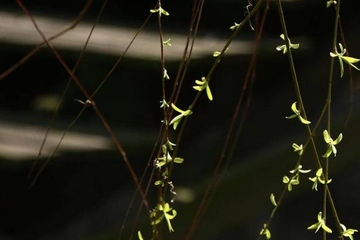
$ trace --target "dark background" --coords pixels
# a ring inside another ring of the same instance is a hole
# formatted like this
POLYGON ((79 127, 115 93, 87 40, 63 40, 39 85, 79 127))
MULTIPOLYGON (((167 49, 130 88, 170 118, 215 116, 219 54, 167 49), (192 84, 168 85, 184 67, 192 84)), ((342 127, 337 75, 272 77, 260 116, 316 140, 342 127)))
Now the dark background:
MULTIPOLYGON (((290 105, 296 100, 286 56, 274 49, 283 42, 279 37, 281 31, 276 5, 271 2, 258 58, 256 80, 253 86, 249 111, 232 160, 226 164, 222 181, 193 239, 250 239, 256 237, 272 208, 268 199, 271 192, 278 196, 283 186, 281 179, 295 166, 296 156, 292 151, 291 144, 306 141, 305 129, 297 122, 284 119, 291 114, 290 105)), ((120 155, 110 143, 108 148, 99 149, 91 148, 76 151, 60 147, 58 155, 54 156, 34 186, 28 189, 31 180, 26 177, 34 160, 34 156, 16 160, 1 155, 0 239, 116 239, 135 186, 120 155)), ((193 191, 197 196, 191 203, 176 202, 177 216, 173 222, 175 233, 167 239, 181 239, 191 220, 220 153, 236 102, 241 91, 250 58, 248 54, 224 56, 214 74, 211 85, 215 100, 211 103, 203 96, 190 119, 179 153, 186 159, 174 172, 174 185, 193 191)), ((94 99, 122 143, 137 173, 141 174, 147 163, 160 126, 161 112, 159 108, 161 67, 159 61, 139 58, 126 57, 94 99)), ((334 17, 334 10, 325 8, 326 1, 284 1, 285 15, 292 43, 301 42, 301 48, 293 53, 308 117, 315 123, 326 100, 334 17)), ((347 70, 343 79, 338 78, 339 71, 337 61, 335 65, 332 119, 332 132, 335 137, 342 131, 344 139, 338 146, 338 157, 331 158, 330 175, 333 180, 330 186, 342 222, 349 228, 359 229, 359 154, 357 150, 359 139, 359 72, 353 71, 353 84, 351 89, 347 70), (347 125, 344 124, 352 106, 353 115, 347 125)), ((44 48, 0 83, 0 123, 11 123, 20 131, 29 126, 45 129, 51 118, 51 112, 37 107, 43 96, 60 96, 69 77, 50 51, 44 48)), ((274 239, 313 239, 321 237, 305 229, 316 221, 317 214, 322 208, 322 188, 317 192, 313 191, 307 175, 301 179, 302 184, 287 195, 275 218, 271 229, 274 239)), ((199 36, 208 36, 225 41, 230 35, 229 26, 244 17, 246 1, 213 1, 206 1, 199 36)), ((109 1, 100 21, 104 25, 138 28, 155 5, 155 1, 109 1)), ((85 54, 77 73, 87 89, 93 90, 117 59, 117 56, 90 52, 85 54)), ((64 20, 74 19, 86 1, 39 1, 23 1, 34 15, 64 20)), ((360 56, 359 39, 359 3, 343 0, 341 19, 349 51, 353 57, 360 56)), ((163 1, 163 6, 171 15, 164 19, 164 31, 175 34, 186 34, 192 6, 192 1, 163 1)), ((179 103, 184 109, 194 96, 193 81, 206 74, 214 60, 210 55, 192 59, 186 78, 186 87, 179 103)), ((33 44, 19 44, 1 37, 0 42, 0 71, 4 71, 32 49, 33 44)), ((73 99, 85 99, 74 85, 65 97, 54 129, 64 130, 83 106, 73 99)), ((89 107, 70 131, 81 134, 90 134, 110 139, 94 112, 89 107)), ((70 67, 74 65, 80 51, 58 48, 70 67)), ((23 14, 15 2, 1 1, 1 11, 23 14)), ((101 5, 101 1, 95 1, 83 21, 93 22, 101 5)), ((312 153, 306 152, 303 164, 305 169, 313 169, 309 176, 313 176, 315 169, 312 153)), ((238 37, 238 41, 254 39, 254 33, 248 25, 238 37)), ((170 76, 175 76, 180 61, 174 60, 165 62, 170 76)), ((326 147, 321 138, 321 129, 317 135, 319 151, 324 152, 326 147)), ((146 30, 157 32, 154 16, 147 25, 146 30)), ((128 223, 135 216, 137 208, 137 199, 129 216, 128 223)), ((31 141, 20 135, 13 140, 15 145, 23 141, 31 141)), ((138 226, 147 235, 147 219, 138 226)), ((6 135, 1 135, 1 145, 11 142, 6 135)), ((335 233, 333 222, 329 219, 329 225, 335 233)), ((128 239, 126 230, 121 239, 128 239)), ((333 233, 328 239, 338 238, 333 233)), ((319 129, 326 126, 324 121, 319 129)), ((125 228, 131 228, 130 222, 125 228)))

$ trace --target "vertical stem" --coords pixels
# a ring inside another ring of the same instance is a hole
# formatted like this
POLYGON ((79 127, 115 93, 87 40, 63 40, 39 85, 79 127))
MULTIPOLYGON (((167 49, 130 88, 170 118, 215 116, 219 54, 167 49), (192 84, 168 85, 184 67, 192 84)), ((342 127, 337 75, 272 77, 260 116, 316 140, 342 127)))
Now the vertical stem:
MULTIPOLYGON (((335 58, 330 58, 330 66, 328 83, 327 104, 327 129, 330 136, 331 136, 331 112, 332 90, 332 86, 334 70, 334 64, 335 58)), ((324 188, 323 207, 323 217, 326 224, 327 210, 326 206, 327 202, 327 197, 330 192, 328 188, 329 170, 329 158, 326 158, 326 163, 324 171, 324 176, 325 184, 324 188)), ((338 35, 338 29, 340 14, 340 8, 341 0, 338 0, 336 6, 335 5, 336 12, 334 28, 333 36, 332 51, 334 52, 336 51, 336 47, 338 35)), ((338 217, 336 213, 335 207, 333 201, 330 201, 330 204, 332 204, 332 208, 334 211, 334 216, 337 223, 337 225, 341 225, 338 217)), ((326 232, 324 229, 323 234, 323 239, 326 240, 326 232)), ((339 229, 341 233, 341 227, 338 226, 338 231, 339 229)))

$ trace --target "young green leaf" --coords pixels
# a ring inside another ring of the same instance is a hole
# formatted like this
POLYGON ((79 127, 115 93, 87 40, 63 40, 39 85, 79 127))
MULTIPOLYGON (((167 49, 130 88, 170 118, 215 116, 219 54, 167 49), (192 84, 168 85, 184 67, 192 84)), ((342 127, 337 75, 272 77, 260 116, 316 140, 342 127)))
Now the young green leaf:
MULTIPOLYGON (((278 51, 282 51, 284 55, 288 50, 286 44, 282 45, 280 45, 276 47, 277 52, 278 51)), ((292 49, 298 49, 300 46, 301 45, 297 43, 297 44, 290 43, 292 42, 289 40, 289 47, 292 49)), ((282 34, 280 36, 281 39, 285 40, 285 36, 286 35, 282 34)))
POLYGON ((194 89, 198 91, 204 91, 202 90, 206 89, 206 93, 209 100, 211 101, 213 100, 213 96, 210 89, 207 79, 204 77, 202 77, 201 80, 195 80, 196 86, 193 86, 193 90, 194 89))
POLYGON ((328 233, 332 233, 332 231, 327 225, 326 227, 325 221, 322 217, 322 212, 319 212, 317 216, 318 222, 314 224, 313 224, 306 229, 310 230, 314 230, 315 228, 315 233, 321 228, 328 233))
POLYGON ((285 117, 287 118, 285 119, 292 119, 297 117, 300 121, 301 122, 304 124, 310 124, 311 122, 302 117, 301 114, 300 110, 298 110, 296 106, 296 102, 295 102, 291 105, 291 109, 294 113, 293 115, 285 117))
POLYGON ((168 46, 172 46, 171 41, 170 43, 171 39, 170 37, 169 39, 168 39, 164 41, 163 42, 164 45, 168 46))
POLYGON ((360 69, 353 64, 356 63, 360 61, 360 59, 355 58, 347 56, 344 56, 346 52, 346 49, 341 45, 343 44, 339 43, 340 52, 339 53, 336 47, 335 52, 336 53, 330 52, 330 56, 334 58, 337 57, 339 61, 340 69, 340 77, 343 77, 344 71, 343 61, 344 61, 352 67, 359 71, 360 71, 360 69))
POLYGON ((273 193, 271 193, 270 198, 271 203, 276 207, 277 207, 277 203, 275 199, 275 197, 273 193))
POLYGON ((165 10, 163 8, 159 7, 158 9, 151 9, 150 12, 153 13, 158 13, 161 18, 161 16, 162 14, 166 16, 169 16, 169 13, 165 10))
POLYGON ((234 31, 235 30, 241 25, 239 24, 235 22, 234 21, 234 25, 230 27, 230 30, 234 31))
POLYGON ((192 111, 189 109, 185 111, 178 108, 175 104, 171 103, 171 107, 176 111, 180 113, 180 114, 173 118, 170 123, 169 125, 173 125, 173 129, 176 130, 177 127, 183 118, 183 117, 188 116, 192 114, 192 111))
POLYGON ((295 143, 293 143, 292 146, 294 148, 294 152, 298 152, 298 153, 300 157, 303 153, 303 145, 302 144, 298 145, 295 143))
POLYGON ((138 231, 138 236, 139 240, 144 240, 140 231, 138 231))
POLYGON ((344 226, 346 225, 341 224, 340 225, 342 229, 342 234, 345 238, 346 237, 350 238, 350 240, 353 240, 353 236, 352 235, 356 232, 358 232, 358 230, 354 229, 348 229, 344 226))
POLYGON ((328 147, 324 155, 323 156, 324 158, 328 158, 331 154, 332 153, 334 154, 334 158, 335 156, 336 158, 337 150, 335 146, 339 143, 340 143, 343 137, 342 133, 340 133, 338 137, 334 140, 331 137, 328 131, 326 130, 323 131, 323 136, 324 140, 328 145, 328 147))
POLYGON ((331 0, 327 1, 326 7, 328 8, 329 7, 334 4, 335 6, 337 3, 338 2, 334 0, 331 0))
POLYGON ((266 224, 262 225, 265 226, 261 229, 260 234, 261 235, 265 235, 266 237, 266 239, 270 239, 271 237, 271 233, 269 229, 268 229, 266 224))

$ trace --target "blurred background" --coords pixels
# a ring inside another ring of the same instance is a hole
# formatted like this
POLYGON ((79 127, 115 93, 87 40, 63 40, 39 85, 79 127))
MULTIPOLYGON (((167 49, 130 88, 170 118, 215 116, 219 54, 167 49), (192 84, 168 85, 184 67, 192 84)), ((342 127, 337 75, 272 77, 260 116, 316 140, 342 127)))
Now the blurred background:
MULTIPOLYGON (((8 240, 33 239, 50 240, 117 239, 136 187, 121 157, 99 119, 90 106, 66 134, 56 154, 52 155, 64 132, 80 111, 86 99, 75 85, 71 84, 63 99, 55 124, 51 128, 36 170, 51 156, 53 156, 33 187, 29 188, 32 180, 28 175, 37 156, 51 119, 69 79, 68 75, 50 50, 45 46, 13 72, 6 74, 8 70, 42 41, 34 26, 15 1, 0 1, 0 130, 0 184, 2 192, 0 199, 0 239, 8 240)), ((291 147, 292 142, 303 143, 307 140, 305 128, 297 121, 284 119, 291 114, 290 106, 296 99, 286 56, 275 50, 276 46, 282 45, 280 22, 275 2, 271 1, 258 54, 255 81, 245 92, 248 105, 241 108, 245 121, 232 158, 224 163, 222 178, 193 239, 255 239, 272 209, 269 199, 270 192, 278 196, 283 188, 282 177, 295 166, 297 158, 291 147)), ((203 95, 189 120, 178 154, 186 160, 174 170, 173 180, 178 196, 174 206, 179 213, 172 223, 176 232, 167 239, 183 239, 219 157, 233 113, 240 95, 255 42, 254 32, 248 24, 233 43, 214 73, 211 83, 214 101, 210 102, 203 95)), ((154 15, 137 38, 127 54, 93 99, 116 134, 139 177, 147 165, 161 125, 162 113, 159 102, 161 98, 161 69, 157 20, 154 15)), ((313 126, 320 115, 326 99, 335 10, 326 7, 326 1, 290 0, 283 3, 290 38, 293 43, 300 43, 300 49, 293 53, 307 114, 313 126)), ((338 156, 331 159, 330 172, 332 193, 341 221, 349 228, 360 229, 359 163, 360 119, 359 72, 352 70, 352 81, 347 69, 343 78, 339 78, 339 67, 336 61, 333 87, 332 134, 334 138, 341 132, 345 136, 338 148, 338 156)), ((113 1, 108 1, 75 74, 87 90, 93 92, 126 48, 156 3, 149 1, 113 1)), ((214 62, 213 51, 221 49, 231 34, 229 27, 245 18, 247 5, 255 5, 257 1, 207 0, 205 6, 192 58, 184 82, 185 86, 178 104, 183 109, 189 105, 196 94, 192 88, 194 80, 206 75, 214 62)), ((272 223, 273 239, 318 239, 321 235, 305 229, 316 221, 317 213, 322 210, 322 187, 318 192, 311 190, 311 182, 306 179, 315 174, 314 154, 307 150, 303 163, 304 169, 312 169, 284 200, 272 223)), ((164 39, 171 38, 172 47, 165 48, 166 68, 171 80, 175 78, 182 57, 191 15, 192 1, 166 1, 161 4, 171 15, 163 19, 164 39)), ((74 20, 87 1, 22 1, 35 18, 44 34, 48 37, 59 32, 74 20)), ((74 66, 104 1, 94 1, 77 26, 52 43, 69 66, 74 66)), ((359 39, 359 2, 342 1, 341 20, 348 50, 351 56, 360 57, 359 39)), ((125 223, 125 229, 121 239, 128 239, 139 201, 137 197, 125 223)), ((325 152, 326 148, 321 132, 327 124, 323 121, 316 136, 319 152, 325 152)), ((144 237, 149 236, 148 219, 142 219, 136 229, 143 229, 144 237)), ((334 223, 329 215, 329 226, 335 231, 334 223)), ((149 197, 151 204, 156 200, 152 192, 149 197)), ((252 24, 256 29, 256 17, 252 17, 252 24)), ((336 239, 336 233, 327 238, 336 239)))

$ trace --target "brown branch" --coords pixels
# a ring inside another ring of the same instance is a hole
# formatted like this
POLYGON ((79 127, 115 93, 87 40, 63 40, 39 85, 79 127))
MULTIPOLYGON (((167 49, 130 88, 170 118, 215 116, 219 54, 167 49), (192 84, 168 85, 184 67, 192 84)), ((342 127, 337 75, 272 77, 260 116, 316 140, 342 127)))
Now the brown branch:
POLYGON ((22 2, 21 0, 16 0, 16 1, 24 12, 31 20, 34 26, 48 47, 52 52, 77 86, 86 98, 87 100, 91 102, 91 105, 94 109, 97 115, 113 141, 116 147, 120 153, 138 189, 146 207, 148 208, 148 203, 144 192, 140 184, 137 176, 130 162, 127 157, 126 153, 122 146, 118 140, 114 132, 111 128, 107 121, 96 105, 94 101, 93 102, 90 95, 83 86, 78 78, 74 74, 55 48, 49 42, 46 37, 40 29, 35 19, 22 2))

